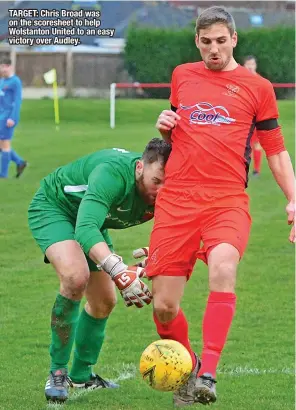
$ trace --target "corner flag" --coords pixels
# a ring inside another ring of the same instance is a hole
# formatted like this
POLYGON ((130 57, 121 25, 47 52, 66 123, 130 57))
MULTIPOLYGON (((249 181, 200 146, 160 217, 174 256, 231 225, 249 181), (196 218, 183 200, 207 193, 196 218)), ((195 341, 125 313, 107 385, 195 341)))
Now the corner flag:
POLYGON ((59 116, 59 108, 58 97, 58 93, 57 76, 56 69, 51 69, 51 70, 47 72, 43 75, 45 83, 49 85, 51 85, 52 83, 53 89, 54 109, 55 120, 56 128, 58 131, 60 121, 59 116))

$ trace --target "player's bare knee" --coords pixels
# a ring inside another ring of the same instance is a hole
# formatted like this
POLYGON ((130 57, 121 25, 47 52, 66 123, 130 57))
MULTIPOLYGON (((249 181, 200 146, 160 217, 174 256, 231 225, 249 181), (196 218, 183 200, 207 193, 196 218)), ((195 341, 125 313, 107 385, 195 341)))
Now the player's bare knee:
POLYGON ((87 312, 88 313, 92 316, 96 318, 105 318, 109 316, 112 312, 117 302, 116 296, 114 296, 114 297, 99 301, 95 302, 91 301, 92 302, 87 301, 85 308, 87 312))
POLYGON ((88 282, 89 278, 89 272, 86 270, 69 270, 60 276, 61 286, 64 295, 72 299, 78 299, 82 298, 84 292, 88 282))
POLYGON ((1 149, 4 151, 10 151, 11 149, 11 144, 10 140, 2 140, 1 149))
POLYGON ((109 316, 113 310, 116 304, 116 298, 112 299, 109 299, 104 301, 97 307, 96 312, 96 316, 94 317, 101 317, 103 318, 109 316))
POLYGON ((172 300, 154 300, 154 312, 160 322, 164 323, 168 322, 172 320, 177 316, 179 308, 179 304, 172 300))
POLYGON ((152 287, 153 299, 154 312, 160 322, 165 323, 170 321, 174 319, 177 315, 179 310, 180 302, 182 298, 186 281, 186 277, 180 276, 163 276, 162 275, 153 277, 152 287))
POLYGON ((234 292, 235 289, 236 279, 237 264, 232 262, 227 261, 223 261, 216 264, 212 264, 209 275, 209 285, 211 291, 226 292, 234 292))

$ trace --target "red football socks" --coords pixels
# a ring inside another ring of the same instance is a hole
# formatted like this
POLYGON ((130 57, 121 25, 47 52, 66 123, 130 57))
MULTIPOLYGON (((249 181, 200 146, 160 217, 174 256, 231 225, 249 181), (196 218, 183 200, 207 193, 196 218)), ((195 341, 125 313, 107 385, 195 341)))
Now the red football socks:
POLYGON ((215 379, 216 376, 216 371, 221 354, 221 353, 226 342, 227 336, 234 316, 236 303, 236 295, 233 293, 211 292, 208 299, 203 321, 203 347, 201 361, 202 365, 198 373, 199 376, 205 373, 211 373, 215 379))
POLYGON ((185 315, 180 308, 177 315, 171 322, 161 323, 154 312, 154 321, 156 325, 159 336, 163 339, 171 339, 180 342, 189 352, 191 356, 193 364, 193 370, 196 365, 196 357, 190 345, 188 334, 188 324, 185 315))
POLYGON ((261 169, 262 155, 262 151, 260 150, 255 150, 254 148, 253 152, 254 160, 254 171, 258 173, 260 173, 261 169))

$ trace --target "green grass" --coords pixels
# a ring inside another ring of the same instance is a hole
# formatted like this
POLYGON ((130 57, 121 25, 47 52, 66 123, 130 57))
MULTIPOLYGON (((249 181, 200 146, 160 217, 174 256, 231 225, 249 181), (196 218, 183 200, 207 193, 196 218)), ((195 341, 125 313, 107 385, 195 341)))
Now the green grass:
MULTIPOLYGON (((107 147, 121 147, 132 150, 142 150, 148 139, 157 135, 154 125, 159 112, 168 106, 167 101, 117 101, 117 126, 115 130, 109 130, 109 109, 107 101, 79 100, 61 100, 61 130, 56 133, 52 118, 52 101, 24 101, 21 121, 13 143, 16 150, 31 163, 21 179, 1 180, 0 219, 0 281, 1 319, 0 356, 1 379, 0 388, 0 410, 39 410, 48 408, 45 402, 43 390, 49 364, 50 313, 58 287, 58 281, 52 269, 43 263, 42 255, 31 236, 27 226, 27 208, 41 178, 58 166, 92 151, 107 147)), ((294 249, 289 243, 285 211, 286 202, 270 173, 265 159, 260 179, 251 179, 248 191, 251 197, 253 228, 248 249, 239 268, 237 292, 238 298, 237 313, 221 360, 218 388, 219 400, 214 407, 218 410, 289 410, 294 408, 294 249)), ((121 381, 121 388, 115 391, 96 391, 70 399, 63 409, 94 409, 139 410, 172 409, 171 394, 153 391, 142 382, 137 371, 138 361, 142 351, 150 342, 158 338, 151 317, 151 306, 142 310, 126 309, 120 298, 108 325, 106 341, 96 370, 106 378, 127 378, 121 381)), ((207 295, 207 278, 205 265, 197 263, 195 271, 187 287, 183 303, 190 325, 190 335, 196 352, 201 351, 201 322, 207 295)), ((131 259, 131 250, 147 244, 151 223, 124 231, 111 232, 116 248, 126 260, 131 259)), ((281 122, 289 152, 294 153, 294 106, 292 102, 280 102, 281 122)), ((12 178, 15 172, 13 164, 10 169, 12 178)))

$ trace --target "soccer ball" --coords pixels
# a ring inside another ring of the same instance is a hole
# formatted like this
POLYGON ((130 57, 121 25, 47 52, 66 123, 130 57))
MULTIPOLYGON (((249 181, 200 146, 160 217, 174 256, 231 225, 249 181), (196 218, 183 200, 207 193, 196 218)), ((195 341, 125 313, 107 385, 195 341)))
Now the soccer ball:
POLYGON ((183 345, 176 341, 168 339, 163 339, 154 342, 148 346, 142 354, 140 361, 140 372, 144 380, 154 389, 161 391, 175 391, 181 387, 188 379, 192 371, 192 359, 187 349, 183 345))

